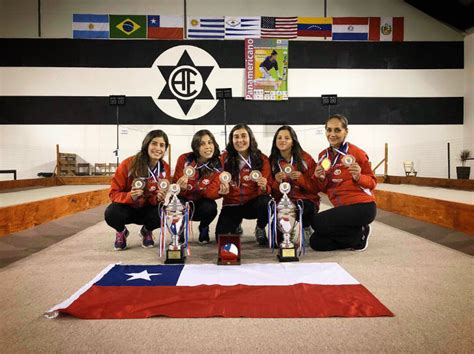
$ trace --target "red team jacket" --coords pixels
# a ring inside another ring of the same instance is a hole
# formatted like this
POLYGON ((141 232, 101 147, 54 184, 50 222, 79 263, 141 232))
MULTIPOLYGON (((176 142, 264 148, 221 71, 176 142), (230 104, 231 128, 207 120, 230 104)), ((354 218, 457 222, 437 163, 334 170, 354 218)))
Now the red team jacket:
MULTIPOLYGON (((263 163, 261 171, 263 177, 267 178, 267 186, 266 191, 262 191, 258 186, 257 183, 251 180, 249 175, 251 170, 247 165, 243 166, 240 171, 239 182, 237 183, 232 180, 230 183, 230 190, 228 194, 223 196, 223 205, 240 205, 244 204, 260 195, 270 194, 271 190, 272 180, 271 169, 268 157, 263 154, 261 154, 262 161, 263 163)), ((228 154, 225 150, 221 155, 221 163, 223 167, 228 154)))
MULTIPOLYGON (((156 199, 156 191, 158 187, 153 177, 148 176, 145 191, 144 197, 139 198, 135 201, 132 200, 130 192, 134 178, 130 174, 130 169, 134 156, 131 156, 124 160, 117 169, 112 179, 109 194, 110 201, 117 203, 128 204, 136 208, 143 207, 147 205, 157 205, 158 203, 156 199)), ((158 181, 165 178, 170 179, 170 169, 168 164, 162 160, 160 161, 161 169, 157 178, 158 181)))
MULTIPOLYGON (((204 177, 200 177, 200 170, 196 169, 196 173, 194 177, 188 179, 188 186, 187 190, 181 191, 180 195, 188 200, 192 200, 195 201, 201 198, 217 199, 221 197, 218 193, 220 184, 219 177, 220 171, 216 170, 209 175, 204 177)), ((196 167, 197 165, 196 161, 190 161, 191 152, 189 152, 179 156, 177 161, 173 179, 173 183, 177 182, 179 178, 183 176, 184 168, 190 165, 196 167)))
MULTIPOLYGON (((291 190, 288 196, 294 202, 299 199, 304 200, 308 200, 314 203, 317 211, 319 209, 320 199, 318 194, 319 190, 318 185, 312 177, 314 174, 316 164, 313 158, 307 153, 303 151, 301 157, 303 164, 307 169, 304 171, 299 171, 303 173, 297 180, 293 180, 288 177, 283 179, 285 182, 289 182, 291 186, 291 190)), ((282 196, 279 190, 279 183, 273 178, 272 185, 272 195, 278 201, 282 196)), ((279 164, 282 170, 289 164, 285 159, 280 159, 279 164)), ((297 163, 292 163, 293 170, 297 170, 297 163)), ((281 172, 278 169, 274 174, 281 172)))
MULTIPOLYGON (((328 195, 331 202, 335 207, 360 203, 366 203, 375 202, 375 198, 372 192, 376 186, 376 178, 370 166, 367 155, 363 150, 352 144, 346 143, 341 146, 340 150, 343 151, 355 157, 356 161, 361 166, 361 175, 359 181, 355 182, 347 168, 341 162, 343 155, 337 153, 333 153, 331 148, 327 148, 320 153, 318 159, 318 164, 327 156, 332 162, 331 168, 326 173, 326 177, 324 181, 318 181, 319 188, 328 195)), ((313 174, 313 179, 317 178, 313 174)))

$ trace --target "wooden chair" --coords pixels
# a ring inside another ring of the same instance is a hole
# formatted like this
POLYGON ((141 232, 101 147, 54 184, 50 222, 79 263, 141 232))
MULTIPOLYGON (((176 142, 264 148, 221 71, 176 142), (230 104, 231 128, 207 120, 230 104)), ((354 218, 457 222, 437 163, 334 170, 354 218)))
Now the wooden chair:
POLYGON ((77 163, 76 175, 81 176, 89 176, 90 174, 90 164, 88 163, 77 163))
POLYGON ((415 177, 417 176, 417 172, 414 168, 414 162, 412 161, 404 161, 403 164, 405 173, 407 177, 412 175, 415 177))

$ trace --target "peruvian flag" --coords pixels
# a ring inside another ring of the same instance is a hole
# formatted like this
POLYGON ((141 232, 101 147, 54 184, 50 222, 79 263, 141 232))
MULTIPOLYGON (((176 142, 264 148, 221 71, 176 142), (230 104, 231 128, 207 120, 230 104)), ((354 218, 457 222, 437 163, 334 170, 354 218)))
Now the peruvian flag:
POLYGON ((284 263, 280 264, 247 264, 239 266, 221 266, 209 264, 175 265, 110 265, 92 280, 67 300, 46 312, 47 317, 53 318, 62 313, 85 319, 108 319, 145 318, 155 316, 163 316, 179 318, 225 317, 278 318, 313 317, 329 317, 333 316, 354 317, 393 316, 391 312, 361 284, 336 263, 284 263))
POLYGON ((404 17, 369 17, 369 41, 404 41, 404 17))

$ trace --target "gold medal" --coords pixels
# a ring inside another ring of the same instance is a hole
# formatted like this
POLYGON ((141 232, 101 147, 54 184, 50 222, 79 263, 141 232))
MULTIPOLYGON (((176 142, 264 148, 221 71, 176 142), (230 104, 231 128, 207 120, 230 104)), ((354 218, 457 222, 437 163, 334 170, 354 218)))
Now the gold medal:
POLYGON ((288 165, 284 167, 283 172, 286 174, 291 174, 291 173, 293 170, 292 166, 290 165, 288 165))
POLYGON ((323 167, 324 171, 328 171, 329 170, 331 166, 331 162, 329 158, 325 158, 321 161, 320 165, 323 167))
POLYGON ((161 180, 160 180, 159 184, 159 188, 162 190, 167 190, 170 185, 170 183, 167 179, 163 179, 161 180))
POLYGON ((143 190, 145 187, 146 183, 144 178, 135 178, 132 183, 132 188, 135 189, 143 190))

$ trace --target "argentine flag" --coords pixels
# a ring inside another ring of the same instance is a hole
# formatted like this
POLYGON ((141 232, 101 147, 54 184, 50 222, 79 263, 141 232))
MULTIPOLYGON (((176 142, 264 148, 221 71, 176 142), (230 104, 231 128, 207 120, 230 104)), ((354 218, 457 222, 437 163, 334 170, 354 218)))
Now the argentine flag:
POLYGON ((73 14, 73 38, 75 39, 79 38, 88 39, 105 38, 109 38, 109 15, 79 14, 73 14))

